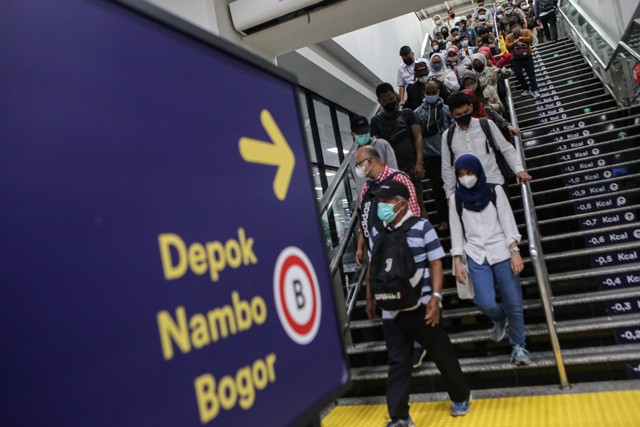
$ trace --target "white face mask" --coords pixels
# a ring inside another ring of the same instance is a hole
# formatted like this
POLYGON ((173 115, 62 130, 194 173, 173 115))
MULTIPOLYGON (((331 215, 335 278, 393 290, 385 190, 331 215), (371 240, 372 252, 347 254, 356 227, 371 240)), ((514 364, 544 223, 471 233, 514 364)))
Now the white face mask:
POLYGON ((428 82, 429 81, 429 77, 427 76, 421 76, 423 77, 419 77, 418 80, 420 83, 424 83, 423 84, 428 82))
POLYGON ((442 19, 437 19, 434 21, 436 25, 440 25, 442 21, 440 20, 442 19))
POLYGON ((473 188, 476 184, 478 179, 477 176, 473 175, 465 175, 459 178, 458 179, 460 184, 465 187, 469 189, 473 188))
POLYGON ((368 171, 365 171, 364 166, 362 165, 356 167, 355 173, 358 178, 363 179, 367 178, 367 175, 368 171))

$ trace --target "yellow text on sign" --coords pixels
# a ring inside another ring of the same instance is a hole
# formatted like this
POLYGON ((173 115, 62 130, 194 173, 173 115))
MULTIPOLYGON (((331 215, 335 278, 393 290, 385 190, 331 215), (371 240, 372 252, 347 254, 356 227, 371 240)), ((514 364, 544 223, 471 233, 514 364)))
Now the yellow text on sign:
POLYGON ((181 278, 190 269, 195 275, 203 275, 208 271, 213 282, 219 281, 219 273, 227 267, 238 268, 243 265, 257 264, 258 260, 253 250, 254 239, 246 236, 244 228, 237 228, 238 239, 228 239, 225 243, 218 241, 211 241, 204 244, 195 242, 188 246, 180 236, 170 233, 160 234, 158 238, 163 269, 165 279, 170 280, 181 278), (178 256, 174 263, 172 256, 172 248, 178 256))
POLYGON ((250 138, 244 137, 239 140, 239 148, 241 156, 245 161, 249 162, 274 166, 278 167, 273 183, 273 189, 274 193, 279 200, 285 200, 286 198, 295 164, 295 157, 290 147, 269 111, 265 109, 261 111, 260 117, 262 125, 272 142, 258 140, 250 138))
POLYGON ((201 375, 195 379, 194 385, 201 423, 206 424, 217 417, 221 409, 226 410, 231 410, 237 405, 246 410, 254 406, 256 390, 263 390, 270 383, 275 382, 276 378, 275 370, 276 354, 271 352, 265 359, 258 359, 250 366, 245 366, 239 369, 234 376, 224 376, 217 382, 214 376, 210 374, 201 375))
POLYGON ((160 311, 157 315, 157 320, 163 356, 166 361, 174 358, 174 344, 183 353, 189 353, 193 348, 199 349, 235 334, 249 330, 254 325, 263 325, 267 318, 267 310, 265 301, 261 296, 255 296, 250 302, 241 299, 237 291, 231 293, 231 303, 209 311, 205 314, 201 313, 192 314, 187 321, 186 309, 182 306, 175 308, 175 318, 167 311, 160 311))

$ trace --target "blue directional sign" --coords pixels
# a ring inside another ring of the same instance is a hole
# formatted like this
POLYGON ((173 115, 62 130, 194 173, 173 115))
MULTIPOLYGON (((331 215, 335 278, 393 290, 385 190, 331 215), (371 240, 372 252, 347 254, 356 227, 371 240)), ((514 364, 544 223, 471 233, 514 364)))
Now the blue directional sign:
POLYGON ((61 0, 50 2, 24 0, 4 3, 0 17, 0 188, 1 378, 0 426, 286 426, 303 424, 347 386, 348 371, 301 124, 295 80, 270 64, 141 2, 61 0))

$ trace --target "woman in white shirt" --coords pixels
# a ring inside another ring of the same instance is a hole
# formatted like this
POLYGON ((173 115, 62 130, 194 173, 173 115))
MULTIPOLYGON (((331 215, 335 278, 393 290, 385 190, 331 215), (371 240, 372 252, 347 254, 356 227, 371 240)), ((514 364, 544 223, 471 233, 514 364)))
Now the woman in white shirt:
POLYGON ((458 180, 455 193, 449 200, 449 213, 452 244, 451 253, 454 259, 454 269, 458 283, 467 283, 466 275, 461 256, 466 255, 469 275, 473 283, 475 293, 474 302, 483 313, 491 318, 493 325, 490 334, 493 340, 500 341, 505 337, 507 324, 510 343, 512 347, 511 360, 515 365, 527 365, 532 362, 529 353, 525 347, 525 335, 522 298, 522 293, 518 276, 524 266, 519 251, 518 244, 521 239, 509 202, 501 186, 488 186, 482 166, 478 158, 470 154, 463 154, 455 162, 455 169, 458 180), (499 289, 502 299, 502 305, 496 302, 495 288, 499 289))

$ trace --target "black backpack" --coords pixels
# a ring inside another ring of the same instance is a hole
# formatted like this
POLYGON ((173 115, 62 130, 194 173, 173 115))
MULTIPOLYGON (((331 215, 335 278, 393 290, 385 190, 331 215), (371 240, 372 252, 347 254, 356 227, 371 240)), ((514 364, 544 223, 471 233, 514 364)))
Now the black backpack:
POLYGON ((422 278, 415 287, 411 285, 410 280, 415 274, 418 269, 407 241, 407 231, 421 219, 417 217, 410 217, 398 228, 389 231, 385 226, 376 227, 380 234, 373 247, 371 257, 370 287, 375 303, 384 310, 401 310, 418 306, 422 294, 423 282, 422 278))
POLYGON ((540 0, 539 3, 539 12, 548 12, 552 11, 555 7, 556 1, 558 0, 540 0))
POLYGON ((437 84, 439 88, 439 95, 443 100, 446 103, 451 93, 451 92, 443 82, 439 79, 435 77, 430 77, 428 82, 433 82, 437 84))
POLYGON ((414 110, 420 106, 422 102, 424 89, 423 90, 424 84, 419 82, 415 82, 407 86, 406 90, 407 98, 404 104, 404 108, 414 110))
POLYGON ((443 111, 444 103, 438 103, 435 107, 431 106, 427 108, 423 107, 425 111, 425 117, 421 117, 416 114, 421 123, 421 130, 423 137, 430 137, 443 132, 448 128, 447 116, 443 111))
POLYGON ((516 8, 512 8, 508 13, 506 13, 501 22, 508 28, 508 32, 511 32, 511 30, 515 25, 519 25, 521 28, 524 27, 524 21, 522 16, 516 8))
MULTIPOLYGON (((486 137, 486 152, 490 153, 489 148, 490 146, 495 154, 497 164, 505 181, 505 185, 514 182, 516 176, 507 162, 502 153, 496 146, 492 136, 490 127, 486 118, 480 118, 479 121, 482 129, 486 137)), ((454 132, 456 128, 456 123, 454 123, 448 128, 447 139, 447 144, 450 154, 451 166, 454 166, 455 162, 455 157, 452 148, 452 141, 454 132)))

